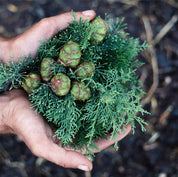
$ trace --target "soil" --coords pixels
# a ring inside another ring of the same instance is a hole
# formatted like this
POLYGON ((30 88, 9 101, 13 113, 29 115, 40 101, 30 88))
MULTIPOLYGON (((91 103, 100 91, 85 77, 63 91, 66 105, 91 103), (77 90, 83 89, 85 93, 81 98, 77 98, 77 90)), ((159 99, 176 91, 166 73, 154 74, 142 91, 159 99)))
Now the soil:
POLYGON ((153 42, 159 32, 161 31, 169 21, 167 33, 162 36, 150 49, 142 53, 138 58, 145 63, 139 70, 138 74, 143 83, 143 87, 146 93, 145 97, 150 96, 146 103, 143 98, 143 107, 150 112, 150 115, 141 116, 148 122, 146 133, 141 132, 139 125, 134 135, 130 134, 126 138, 119 142, 119 148, 118 152, 111 147, 97 154, 93 163, 94 169, 89 173, 85 173, 79 170, 65 169, 42 159, 35 157, 26 146, 23 142, 13 135, 0 135, 0 177, 50 177, 54 176, 67 177, 87 177, 91 176, 96 177, 177 177, 178 175, 178 79, 178 23, 174 23, 171 27, 171 19, 178 18, 178 2, 175 0, 95 0, 56 0, 52 1, 48 0, 29 0, 25 1, 19 0, 0 0, 0 36, 8 38, 14 37, 22 33, 34 24, 43 18, 69 11, 82 11, 88 9, 94 9, 102 18, 106 12, 113 18, 119 17, 120 18, 125 17, 125 21, 128 25, 127 32, 134 37, 139 37, 141 41, 147 40, 149 43, 151 32, 154 37, 150 40, 153 42), (149 91, 154 82, 158 78, 159 84, 150 92, 149 91), (154 61, 157 61, 158 67, 153 65, 154 61), (151 31, 148 29, 150 25, 151 31))

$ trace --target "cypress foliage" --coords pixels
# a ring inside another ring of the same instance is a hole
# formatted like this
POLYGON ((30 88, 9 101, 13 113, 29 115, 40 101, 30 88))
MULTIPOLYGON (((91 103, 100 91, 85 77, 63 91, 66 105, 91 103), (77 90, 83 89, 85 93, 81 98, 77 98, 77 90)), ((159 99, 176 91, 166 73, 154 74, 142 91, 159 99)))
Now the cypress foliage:
POLYGON ((5 90, 9 84, 13 88, 20 87, 22 80, 30 71, 35 73, 40 74, 40 66, 43 59, 48 57, 53 58, 56 62, 50 64, 53 77, 59 73, 64 73, 70 78, 72 82, 76 81, 84 83, 91 91, 91 95, 89 99, 84 101, 77 100, 69 93, 64 96, 58 96, 52 91, 50 82, 43 82, 39 87, 29 94, 29 99, 36 110, 39 113, 51 124, 52 122, 52 127, 55 132, 55 136, 61 140, 62 146, 69 145, 82 150, 85 146, 89 155, 93 155, 91 148, 97 149, 93 141, 101 137, 105 137, 109 132, 111 135, 111 139, 115 139, 115 146, 117 149, 117 133, 122 131, 120 129, 130 123, 134 134, 136 120, 140 124, 142 131, 145 131, 144 125, 147 123, 138 116, 138 112, 142 114, 147 113, 140 105, 140 99, 144 93, 141 88, 141 84, 136 74, 137 69, 143 64, 136 58, 139 52, 145 50, 148 46, 146 42, 139 44, 139 39, 135 39, 131 37, 125 32, 126 24, 123 23, 123 19, 111 20, 106 16, 105 21, 107 24, 107 33, 102 41, 95 41, 92 36, 95 32, 96 24, 80 19, 78 23, 74 14, 74 19, 67 29, 59 32, 53 39, 45 41, 41 41, 41 45, 38 50, 37 56, 34 61, 32 58, 26 58, 22 61, 14 62, 10 62, 6 65, 0 64, 0 88, 5 90), (81 62, 92 62, 95 67, 95 72, 89 77, 78 77, 76 73, 77 69, 63 66, 58 61, 60 51, 69 41, 73 41, 79 45, 81 50, 81 62))

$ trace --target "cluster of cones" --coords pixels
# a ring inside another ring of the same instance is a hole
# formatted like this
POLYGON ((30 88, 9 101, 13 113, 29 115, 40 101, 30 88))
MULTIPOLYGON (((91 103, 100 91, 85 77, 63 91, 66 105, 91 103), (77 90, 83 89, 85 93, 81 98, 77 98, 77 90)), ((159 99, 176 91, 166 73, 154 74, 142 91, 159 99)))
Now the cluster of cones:
MULTIPOLYGON (((85 78, 88 78, 93 76, 95 72, 95 66, 94 62, 81 60, 82 52, 80 47, 78 43, 71 41, 69 41, 69 42, 65 44, 59 52, 59 56, 57 60, 57 61, 55 59, 48 57, 42 59, 40 70, 40 75, 35 73, 30 73, 23 79, 22 84, 22 88, 28 93, 32 93, 33 91, 34 90, 38 88, 42 82, 48 83, 48 84, 54 93, 59 96, 64 96, 68 94, 70 92, 74 99, 84 101, 90 98, 91 94, 91 92, 90 88, 86 86, 84 82, 78 80, 81 80, 85 78), (71 68, 74 72, 77 78, 80 78, 77 80, 73 80, 67 76, 67 74, 61 72, 54 75, 54 72, 55 62, 57 62, 61 64, 61 65, 67 69, 71 68)), ((94 29, 96 29, 92 34, 91 40, 98 42, 101 42, 104 38, 108 29, 108 27, 106 23, 103 19, 99 18, 96 18, 92 23, 96 28, 94 29)))

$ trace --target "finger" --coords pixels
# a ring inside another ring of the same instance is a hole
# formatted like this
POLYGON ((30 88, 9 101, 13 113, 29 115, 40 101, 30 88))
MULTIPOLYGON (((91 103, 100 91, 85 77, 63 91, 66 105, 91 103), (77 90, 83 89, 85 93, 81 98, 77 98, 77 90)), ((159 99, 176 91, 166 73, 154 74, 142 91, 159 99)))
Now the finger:
MULTIPOLYGON (((24 33, 22 35, 18 36, 11 41, 11 44, 10 48, 14 48, 10 54, 10 56, 14 56, 15 59, 20 56, 29 56, 31 53, 32 57, 35 57, 37 50, 40 45, 40 40, 49 39, 50 39, 61 30, 67 28, 74 18, 73 13, 69 12, 67 13, 66 13, 55 16, 42 19, 41 21, 37 23, 32 27, 24 33), (14 53, 12 52, 15 51, 14 53), (14 55, 15 52, 15 57, 14 55)), ((95 18, 96 14, 93 10, 88 10, 90 11, 79 12, 75 12, 78 21, 81 17, 84 20, 88 19, 89 20, 93 20, 91 19, 95 18)))
MULTIPOLYGON (((114 144, 116 140, 114 139, 115 140, 111 140, 111 135, 108 135, 106 138, 106 139, 101 138, 93 143, 95 143, 95 144, 99 149, 100 150, 96 150, 90 149, 91 152, 96 153, 105 149, 110 146, 114 144)), ((119 141, 123 139, 124 137, 128 135, 131 130, 131 126, 132 125, 128 124, 125 127, 125 131, 123 131, 123 128, 121 133, 118 133, 118 137, 117 140, 119 141)), ((80 152, 80 153, 85 154, 86 152, 86 148, 84 147, 82 151, 78 149, 77 150, 70 146, 66 146, 65 149, 68 150, 80 152)), ((59 140, 58 145, 60 145, 60 141, 59 140)))
MULTIPOLYGON (((58 32, 60 31, 58 30, 63 30, 67 28, 74 18, 73 15, 73 13, 69 12, 67 13, 66 13, 52 17, 51 17, 47 19, 51 21, 51 23, 55 23, 53 24, 57 26, 56 27, 53 33, 53 30, 51 34, 52 35, 53 35, 58 32)), ((76 19, 78 22, 81 17, 84 21, 87 19, 90 21, 95 18, 96 14, 93 10, 87 10, 89 11, 78 12, 74 12, 75 16, 76 14, 76 19)))
POLYGON ((43 148, 42 149, 40 144, 39 147, 37 144, 36 149, 33 150, 33 153, 38 156, 50 161, 56 164, 66 168, 77 168, 84 171, 89 171, 92 169, 92 165, 91 161, 88 160, 85 156, 78 152, 70 151, 64 149, 60 147, 56 144, 54 144, 49 141, 43 144, 43 148))
MULTIPOLYGON (((28 32, 27 38, 35 40, 44 39, 49 39, 51 38, 61 30, 63 30, 66 28, 67 28, 74 18, 73 15, 73 13, 69 12, 67 13, 61 14, 56 16, 45 18, 43 19, 32 27, 32 28, 24 33, 25 34, 27 34, 28 32)), ((92 10, 88 11, 80 12, 75 12, 78 22, 81 17, 84 20, 89 19, 87 20, 92 20, 95 16, 96 15, 94 11, 92 10)))
MULTIPOLYGON (((100 151, 103 151, 101 150, 105 149, 115 143, 116 140, 114 139, 115 140, 111 140, 111 135, 109 135, 108 134, 107 139, 100 139, 95 142, 100 151)), ((119 141, 123 139, 124 137, 128 135, 131 130, 131 125, 129 124, 127 124, 124 131, 123 132, 123 128, 121 133, 118 133, 118 136, 117 140, 119 141)), ((95 153, 99 151, 94 151, 95 153)))

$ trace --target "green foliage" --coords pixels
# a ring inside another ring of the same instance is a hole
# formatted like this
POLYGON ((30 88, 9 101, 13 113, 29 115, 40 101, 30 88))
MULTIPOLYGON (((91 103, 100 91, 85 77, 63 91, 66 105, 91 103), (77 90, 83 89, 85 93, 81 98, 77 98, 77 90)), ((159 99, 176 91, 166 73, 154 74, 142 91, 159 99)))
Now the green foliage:
POLYGON ((81 114, 81 110, 77 107, 76 103, 70 95, 68 95, 64 97, 60 97, 56 96, 46 84, 42 84, 38 89, 34 90, 34 92, 29 95, 29 100, 33 103, 33 107, 36 108, 36 112, 40 113, 45 117, 46 117, 48 121, 52 123, 55 127, 54 131, 55 131, 56 136, 60 139, 63 146, 69 144, 73 139, 78 131, 79 127, 80 129, 81 120, 79 119, 81 114))
POLYGON ((87 87, 91 88, 91 96, 89 100, 85 101, 77 101, 69 94, 65 96, 58 96, 53 93, 51 89, 50 83, 42 83, 40 87, 32 92, 28 97, 36 111, 42 115, 52 126, 56 137, 60 139, 63 146, 69 145, 74 148, 78 148, 81 150, 85 147, 90 156, 92 155, 91 148, 95 149, 98 147, 92 142, 101 137, 105 137, 109 132, 111 135, 111 139, 115 140, 115 146, 117 149, 117 144, 118 132, 121 132, 128 123, 130 123, 134 134, 136 120, 140 124, 142 131, 146 131, 144 127, 146 123, 143 119, 138 116, 138 112, 142 115, 148 113, 140 106, 140 99, 144 93, 141 88, 141 84, 136 74, 136 70, 143 64, 136 58, 141 50, 142 51, 148 46, 146 42, 139 44, 139 40, 131 37, 124 31, 127 25, 123 23, 123 19, 115 21, 108 19, 107 15, 105 20, 108 25, 108 31, 103 41, 98 43, 91 40, 91 35, 96 28, 88 21, 83 21, 81 18, 78 23, 75 16, 68 29, 59 32, 59 34, 50 40, 42 41, 35 60, 24 58, 24 61, 11 62, 6 65, 0 64, 0 88, 7 83, 11 83, 11 87, 15 88, 20 86, 22 79, 29 71, 40 72, 40 64, 43 58, 48 57, 52 57, 57 61, 60 49, 68 42, 71 41, 78 43, 82 51, 81 61, 90 61, 95 64, 95 74, 91 77, 82 79, 76 76, 75 69, 65 68, 56 62, 52 66, 53 75, 60 73, 64 73, 69 76, 71 80, 83 81, 87 87))
POLYGON ((31 70, 36 70, 36 61, 32 60, 32 58, 30 57, 24 57, 24 59, 22 60, 18 59, 20 60, 16 61, 12 58, 12 61, 10 61, 5 65, 1 59, 0 64, 0 74, 1 72, 0 79, 0 90, 5 91, 10 85, 10 89, 19 87, 24 76, 31 70))

